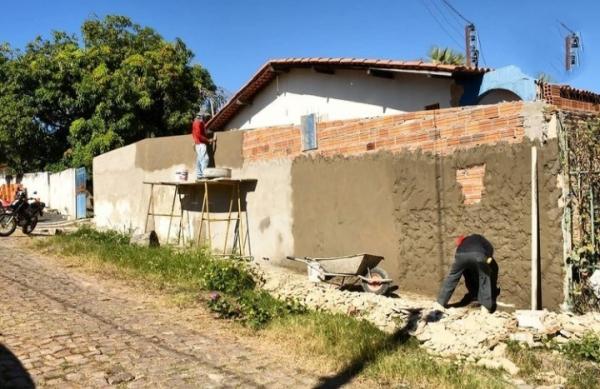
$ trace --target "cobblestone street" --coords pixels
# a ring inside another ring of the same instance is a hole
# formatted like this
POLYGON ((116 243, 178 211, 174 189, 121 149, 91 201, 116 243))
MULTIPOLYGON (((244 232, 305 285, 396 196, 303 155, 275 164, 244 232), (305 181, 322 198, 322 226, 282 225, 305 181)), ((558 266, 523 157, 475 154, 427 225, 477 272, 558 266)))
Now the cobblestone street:
POLYGON ((117 386, 128 387, 210 388, 215 387, 312 387, 319 378, 298 369, 290 358, 281 358, 224 330, 223 326, 199 309, 182 309, 155 302, 156 298, 139 288, 126 283, 82 273, 55 260, 31 252, 19 246, 27 237, 0 238, 0 387, 99 387, 117 386))

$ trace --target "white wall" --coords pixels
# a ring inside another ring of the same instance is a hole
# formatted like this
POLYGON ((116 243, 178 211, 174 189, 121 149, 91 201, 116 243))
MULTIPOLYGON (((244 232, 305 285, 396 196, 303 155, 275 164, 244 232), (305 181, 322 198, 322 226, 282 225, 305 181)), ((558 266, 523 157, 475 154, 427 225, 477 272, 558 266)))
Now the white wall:
POLYGON ((39 197, 42 202, 46 203, 47 206, 50 202, 50 173, 46 172, 40 172, 36 173, 30 173, 24 174, 21 182, 27 189, 28 195, 31 197, 39 197), (34 192, 38 192, 36 196, 34 196, 34 192))
POLYGON ((318 114, 320 120, 337 120, 397 114, 402 112, 423 110, 425 106, 437 103, 443 108, 451 106, 451 88, 452 80, 448 78, 431 78, 424 75, 397 73, 394 79, 387 79, 368 75, 365 70, 337 70, 333 75, 318 73, 310 69, 293 69, 289 72, 281 74, 254 97, 252 105, 243 107, 238 113, 224 128, 231 129, 244 129, 291 124, 300 124, 300 116, 312 113, 318 114))
POLYGON ((49 200, 47 206, 50 208, 58 210, 62 214, 68 216, 69 219, 76 219, 76 198, 75 175, 75 169, 68 169, 58 173, 52 173, 49 177, 49 200))
MULTIPOLYGON (((46 204, 46 208, 56 209, 63 215, 71 219, 76 219, 76 202, 75 169, 68 169, 58 173, 41 172, 24 174, 21 183, 27 190, 29 196, 34 198, 34 192, 37 192, 37 197, 46 204)), ((5 177, 0 175, 0 184, 5 183, 5 177)))

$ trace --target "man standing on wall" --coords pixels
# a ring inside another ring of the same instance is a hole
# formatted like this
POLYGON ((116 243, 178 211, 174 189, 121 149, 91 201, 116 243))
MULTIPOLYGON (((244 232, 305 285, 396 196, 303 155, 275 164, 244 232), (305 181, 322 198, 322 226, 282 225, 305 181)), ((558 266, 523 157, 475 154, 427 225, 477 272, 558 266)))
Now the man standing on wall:
POLYGON ((199 113, 194 120, 192 126, 192 134, 195 146, 196 156, 196 180, 203 179, 205 170, 208 166, 209 160, 208 150, 207 149, 208 145, 213 143, 213 139, 208 139, 205 123, 208 119, 208 115, 199 113))
POLYGON ((496 263, 493 258, 494 249, 490 242, 483 236, 476 234, 465 237, 458 237, 456 240, 457 247, 455 256, 455 260, 451 267, 450 271, 443 284, 437 300, 437 308, 443 310, 450 299, 462 275, 464 275, 468 293, 463 299, 469 302, 477 299, 481 305, 483 311, 484 307, 488 312, 493 312, 496 307, 496 298, 499 291, 496 286, 497 280, 498 268, 496 263))

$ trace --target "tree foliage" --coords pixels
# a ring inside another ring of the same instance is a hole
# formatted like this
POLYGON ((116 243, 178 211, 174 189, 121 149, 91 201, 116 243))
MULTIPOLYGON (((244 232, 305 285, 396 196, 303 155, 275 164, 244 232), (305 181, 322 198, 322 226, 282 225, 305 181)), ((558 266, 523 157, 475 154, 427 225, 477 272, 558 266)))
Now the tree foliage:
POLYGON ((437 46, 433 46, 428 52, 428 56, 431 61, 436 64, 465 65, 465 58, 463 54, 455 51, 450 48, 442 48, 437 46))
POLYGON ((83 22, 80 37, 62 32, 53 32, 49 40, 39 37, 27 45, 23 51, 12 50, 6 45, 0 47, 0 163, 5 162, 18 171, 29 171, 47 167, 90 166, 94 156, 147 137, 186 133, 194 113, 202 102, 201 90, 214 92, 216 88, 207 70, 198 65, 191 64, 193 54, 180 39, 168 42, 152 28, 140 26, 124 16, 108 16, 103 19, 94 18, 83 22))

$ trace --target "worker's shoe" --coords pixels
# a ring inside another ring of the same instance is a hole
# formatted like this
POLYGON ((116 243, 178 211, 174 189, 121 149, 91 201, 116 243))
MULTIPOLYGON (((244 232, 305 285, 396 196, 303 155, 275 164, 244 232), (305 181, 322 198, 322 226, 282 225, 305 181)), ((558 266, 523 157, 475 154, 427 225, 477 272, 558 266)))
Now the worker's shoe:
POLYGON ((432 307, 434 311, 446 312, 445 311, 445 307, 440 304, 436 301, 437 302, 434 302, 432 307))

